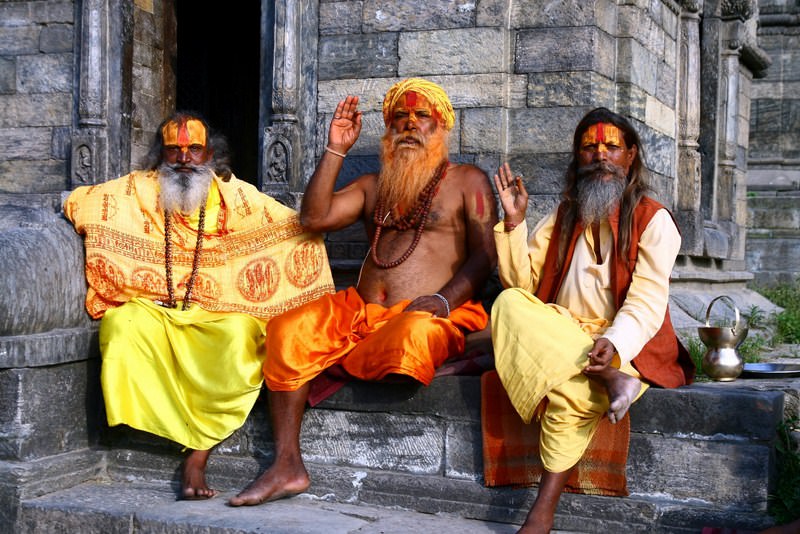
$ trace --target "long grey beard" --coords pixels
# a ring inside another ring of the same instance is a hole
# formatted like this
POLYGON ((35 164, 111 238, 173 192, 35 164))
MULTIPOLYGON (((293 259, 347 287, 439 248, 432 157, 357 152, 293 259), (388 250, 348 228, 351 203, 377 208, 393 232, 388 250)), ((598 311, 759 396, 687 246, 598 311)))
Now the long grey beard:
POLYGON ((626 178, 622 169, 615 165, 605 162, 601 162, 583 167, 578 171, 577 198, 582 222, 587 227, 608 217, 618 206, 626 186, 626 178), (602 179, 610 174, 611 178, 607 180, 602 179))
POLYGON ((205 202, 211 182, 213 178, 213 173, 209 165, 194 165, 182 164, 170 166, 169 164, 164 163, 159 166, 160 201, 165 212, 172 212, 176 211, 186 214, 191 214, 205 202), (177 172, 174 167, 192 167, 192 172, 177 172))

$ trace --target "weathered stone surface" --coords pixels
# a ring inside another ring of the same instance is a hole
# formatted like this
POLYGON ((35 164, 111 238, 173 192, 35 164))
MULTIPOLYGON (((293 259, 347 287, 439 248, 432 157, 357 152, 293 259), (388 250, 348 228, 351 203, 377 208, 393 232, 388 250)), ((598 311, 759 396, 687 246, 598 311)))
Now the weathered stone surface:
POLYGON ((531 107, 578 106, 607 107, 611 110, 614 106, 615 92, 615 86, 612 80, 600 74, 590 71, 577 71, 575 72, 556 72, 532 73, 528 75, 527 104, 531 107))
MULTIPOLYGON (((0 337, 0 369, 10 368, 39 367, 84 360, 88 358, 97 357, 96 324, 88 324, 87 326, 68 329, 58 329, 38 334, 0 337)), ((87 323, 89 322, 87 313, 87 323)))
POLYGON ((29 460, 63 453, 87 447, 90 443, 92 435, 96 437, 99 426, 100 407, 99 382, 99 362, 95 359, 58 366, 21 369, 7 369, 0 372, 0 395, 6 408, 0 419, 0 458, 6 461, 17 460, 29 460))
POLYGON ((39 40, 39 47, 41 52, 46 54, 53 53, 71 53, 74 47, 73 38, 73 26, 64 24, 56 24, 46 26, 42 28, 39 40))
POLYGON ((508 34, 503 28, 468 28, 466 29, 427 31, 400 34, 398 49, 400 58, 397 75, 408 76, 419 74, 430 75, 487 73, 504 71, 506 66, 503 55, 496 52, 504 49, 508 34))
MULTIPOLYGON (((783 415, 783 395, 774 391, 750 391, 741 383, 703 383, 671 390, 654 388, 649 389, 631 409, 631 432, 648 433, 657 433, 667 436, 696 436, 701 439, 726 439, 731 436, 757 440, 763 444, 774 438, 775 430, 783 415)), ((699 301, 693 307, 703 319, 709 302, 699 301)))
POLYGON ((509 3, 504 0, 483 0, 478 2, 476 16, 476 26, 482 27, 487 26, 503 26, 508 15, 509 3))
MULTIPOLYGON (((6 128, 0 129, 0 143, 4 148, 3 153, 0 157, 4 160, 41 158, 50 154, 50 147, 52 132, 50 128, 43 127, 33 128, 6 128)), ((0 180, 5 181, 2 177, 0 180)))
POLYGON ((476 2, 468 0, 451 0, 444 2, 433 2, 426 5, 424 9, 420 9, 419 5, 410 2, 406 3, 399 3, 393 0, 363 0, 363 27, 365 32, 381 32, 410 31, 469 27, 474 25, 476 14, 476 2))
MULTIPOLYGON (((646 155, 646 165, 653 171, 669 177, 675 176, 675 156, 676 146, 675 139, 670 135, 658 131, 652 128, 647 124, 639 124, 633 123, 637 129, 646 155)), ((658 108, 664 110, 665 113, 669 113, 668 108, 658 108)))
POLYGON ((267 530, 272 534, 347 534, 357 532, 367 534, 410 532, 452 534, 510 534, 518 528, 512 525, 489 524, 457 517, 415 513, 395 507, 379 508, 356 504, 334 503, 327 499, 315 499, 309 494, 270 503, 264 506, 237 508, 228 507, 225 503, 234 493, 229 492, 209 501, 176 501, 173 491, 142 483, 117 483, 99 482, 63 493, 26 502, 22 513, 21 532, 42 533, 60 529, 90 534, 105 534, 109 532, 125 532, 131 528, 141 532, 183 534, 202 532, 209 534, 253 534, 267 530))
POLYGON ((22 27, 3 27, 0 33, 0 54, 9 56, 14 55, 38 53, 39 49, 39 41, 40 27, 24 26, 22 27))
POLYGON ((363 1, 355 2, 337 2, 329 3, 321 2, 319 8, 319 27, 320 35, 355 34, 361 32, 362 22, 361 18, 363 1))
POLYGON ((666 105, 656 98, 648 95, 646 101, 646 106, 645 113, 647 125, 665 135, 674 139, 676 136, 676 130, 677 123, 674 109, 666 105))
POLYGON ((54 193, 63 191, 67 186, 68 171, 65 159, 47 159, 43 160, 18 160, 0 161, 0 193, 54 193))
POLYGON ((704 255, 713 258, 727 258, 730 251, 730 241, 729 236, 727 233, 716 228, 706 227, 704 229, 704 255))
POLYGON ((748 226, 762 229, 771 228, 780 228, 790 230, 796 230, 800 229, 800 204, 797 198, 793 197, 782 196, 778 197, 766 198, 752 197, 748 199, 748 226))
POLYGON ((62 23, 74 23, 74 2, 70 1, 63 1, 57 0, 38 3, 35 9, 31 9, 31 21, 38 24, 42 24, 46 25, 62 23))
POLYGON ((70 488, 87 480, 97 478, 102 468, 101 463, 102 453, 85 449, 38 460, 21 463, 13 462, 0 462, 0 525, 4 532, 24 532, 13 528, 17 521, 19 500, 35 498, 45 494, 70 488))
POLYGON ((520 31, 518 35, 515 63, 515 71, 525 73, 591 70, 599 73, 610 79, 615 77, 616 44, 611 36, 595 27, 578 27, 574 28, 547 28, 520 31), (563 46, 567 42, 570 46, 563 46))
POLYGON ((0 268, 5 272, 13 272, 16 276, 5 276, 0 279, 0 335, 17 335, 44 332, 57 328, 66 328, 85 325, 86 313, 82 308, 85 295, 85 277, 83 273, 83 246, 80 238, 66 220, 55 214, 42 210, 9 206, 0 206, 0 247, 3 251, 0 261, 0 268), (21 295, 25 298, 14 298, 21 295))
POLYGON ((466 152, 501 152, 503 148, 505 121, 506 111, 500 108, 466 109, 463 114, 462 125, 462 144, 461 149, 466 152))
POLYGON ((596 26, 608 33, 614 33, 617 25, 617 6, 615 2, 608 0, 594 0, 589 2, 577 0, 543 2, 534 8, 529 4, 523 2, 519 3, 512 3, 512 15, 511 19, 516 28, 565 27, 596 26))
POLYGON ((387 469, 420 474, 440 474, 444 463, 444 438, 445 426, 443 421, 424 416, 405 417, 394 414, 376 414, 321 410, 311 410, 304 416, 301 446, 305 460, 310 462, 345 465, 375 469, 387 469))
POLYGON ((619 39, 618 44, 619 54, 617 68, 619 82, 629 82, 641 88, 650 95, 655 95, 657 91, 657 79, 659 59, 656 55, 648 50, 635 40, 631 39, 619 39))
POLYGON ((0 94, 8 94, 16 92, 16 59, 12 58, 0 57, 0 94))
POLYGON ((643 494, 658 493, 676 499, 699 498, 706 502, 736 506, 743 510, 754 511, 766 510, 770 464, 770 446, 737 443, 661 438, 650 435, 632 434, 628 463, 629 485, 632 492, 643 494))
POLYGON ((800 251, 797 246, 800 242, 800 237, 785 237, 771 236, 767 239, 759 238, 759 236, 751 233, 748 237, 746 257, 747 257, 747 267, 756 273, 772 273, 769 278, 773 278, 777 275, 786 281, 793 282, 800 269, 800 251), (778 273, 786 273, 781 275, 778 273))
POLYGON ((528 152, 532 154, 549 153, 562 153, 570 150, 574 128, 589 108, 557 107, 551 108, 538 108, 516 109, 509 110, 509 135, 508 147, 511 154, 517 154, 528 152))
MULTIPOLYGON (((522 75, 512 75, 505 73, 491 73, 485 74, 425 76, 425 78, 443 87, 455 109, 494 107, 506 106, 513 107, 524 107, 526 97, 526 77, 522 75), (503 91, 497 91, 498 87, 508 88, 508 95, 503 91)), ((320 83, 318 106, 320 112, 332 113, 337 103, 347 94, 355 94, 359 96, 359 108, 365 112, 382 110, 382 104, 385 94, 392 85, 404 78, 383 78, 379 79, 351 80, 333 80, 320 83)))
POLYGON ((676 105, 677 97, 675 89, 676 85, 676 73, 675 68, 662 61, 658 63, 658 73, 657 86, 655 96, 668 107, 674 110, 676 105))
POLYGON ((318 76, 319 80, 325 80, 390 76, 396 76, 398 63, 398 35, 393 33, 385 34, 372 34, 322 37, 319 42, 319 67, 318 76))
POLYGON ((483 480, 482 436, 480 424, 473 422, 468 423, 454 422, 447 426, 445 438, 445 453, 444 476, 450 478, 472 480, 483 480))
POLYGON ((69 93, 54 93, 52 94, 20 94, 8 95, 3 98, 4 106, 0 111, 0 128, 15 128, 37 126, 51 127, 71 124, 72 116, 72 99, 69 93))

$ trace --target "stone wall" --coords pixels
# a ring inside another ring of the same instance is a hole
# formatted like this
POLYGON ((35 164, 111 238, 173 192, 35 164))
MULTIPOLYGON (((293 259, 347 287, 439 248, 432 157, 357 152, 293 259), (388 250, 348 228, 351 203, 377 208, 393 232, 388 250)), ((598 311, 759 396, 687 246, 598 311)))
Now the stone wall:
POLYGON ((39 2, 0 2, 0 146, 4 147, 0 155, 0 193, 41 193, 63 191, 68 183, 68 166, 73 107, 75 14, 73 1, 43 1, 39 2))
MULTIPOLYGON (((338 101, 347 94, 359 94, 364 115, 363 134, 347 159, 340 183, 378 166, 375 156, 384 127, 380 110, 383 94, 396 80, 422 75, 447 89, 456 110, 456 124, 451 135, 451 158, 478 165, 491 177, 503 160, 524 176, 532 197, 528 217, 534 223, 557 203, 569 154, 574 127, 585 113, 596 106, 605 106, 630 116, 643 138, 656 195, 668 206, 673 205, 677 144, 677 73, 680 6, 669 0, 653 2, 565 1, 534 8, 530 4, 500 1, 431 3, 421 10, 418 4, 383 1, 321 2, 320 9, 318 108, 320 119, 315 153, 320 156, 326 137, 325 129, 338 101)), ((333 258, 349 255, 353 261, 363 248, 333 237, 333 258)))
POLYGON ((798 139, 800 135, 800 5, 782 0, 760 0, 759 42, 773 59, 773 64, 765 78, 753 81, 747 180, 748 194, 748 228, 746 249, 747 267, 754 275, 756 285, 769 285, 794 282, 800 275, 800 143, 798 139))

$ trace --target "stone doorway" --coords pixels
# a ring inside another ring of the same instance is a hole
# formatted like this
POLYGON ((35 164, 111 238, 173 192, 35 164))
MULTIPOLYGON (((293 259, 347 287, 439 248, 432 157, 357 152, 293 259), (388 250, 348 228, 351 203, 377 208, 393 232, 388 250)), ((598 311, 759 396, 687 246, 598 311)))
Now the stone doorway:
POLYGON ((262 23, 262 2, 235 2, 228 8, 203 9, 193 2, 175 2, 177 35, 176 88, 176 108, 198 111, 207 118, 211 125, 226 136, 230 145, 233 170, 236 176, 254 185, 259 183, 260 155, 260 127, 262 23))

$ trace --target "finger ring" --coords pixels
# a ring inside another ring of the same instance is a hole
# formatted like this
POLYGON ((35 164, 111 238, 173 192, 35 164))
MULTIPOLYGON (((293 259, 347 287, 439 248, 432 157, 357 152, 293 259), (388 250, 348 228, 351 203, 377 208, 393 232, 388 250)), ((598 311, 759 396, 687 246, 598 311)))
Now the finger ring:
POLYGON ((334 116, 335 119, 338 119, 342 117, 339 115, 334 116))

